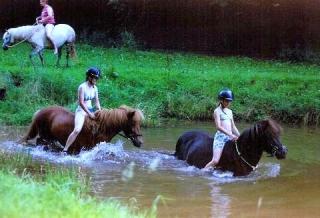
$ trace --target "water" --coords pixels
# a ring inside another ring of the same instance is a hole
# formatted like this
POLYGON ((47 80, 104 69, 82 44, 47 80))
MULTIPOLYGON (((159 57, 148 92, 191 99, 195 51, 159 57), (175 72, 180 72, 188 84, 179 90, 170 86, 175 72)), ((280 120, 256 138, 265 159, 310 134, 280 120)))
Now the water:
MULTIPOLYGON (((165 203, 158 203, 159 217, 320 217, 320 156, 320 129, 284 127, 284 133, 281 140, 289 149, 287 159, 280 161, 265 155, 260 162, 259 167, 256 171, 245 177, 234 178, 230 172, 206 171, 190 166, 168 154, 174 152, 176 140, 184 131, 191 129, 201 129, 211 132, 215 131, 211 123, 179 122, 179 124, 170 123, 164 128, 149 128, 143 130, 145 147, 141 149, 135 148, 130 142, 118 137, 108 144, 103 142, 90 151, 82 152, 77 156, 64 156, 58 153, 44 152, 41 147, 24 147, 14 142, 24 132, 26 128, 0 128, 0 149, 10 152, 24 152, 29 153, 36 159, 48 161, 60 165, 79 165, 91 177, 92 195, 100 199, 112 197, 140 209, 150 208, 154 199, 161 196, 165 203)), ((249 125, 240 123, 239 129, 243 129, 249 125)))

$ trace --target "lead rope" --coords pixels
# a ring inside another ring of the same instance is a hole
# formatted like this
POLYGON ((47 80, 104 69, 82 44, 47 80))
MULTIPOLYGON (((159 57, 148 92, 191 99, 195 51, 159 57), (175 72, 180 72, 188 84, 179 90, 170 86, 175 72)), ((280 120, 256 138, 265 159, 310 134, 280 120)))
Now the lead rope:
POLYGON ((235 141, 236 149, 236 150, 238 154, 241 159, 242 160, 249 166, 253 169, 251 170, 256 170, 258 166, 259 165, 254 166, 252 165, 248 162, 242 157, 240 152, 238 148, 237 141, 235 141))

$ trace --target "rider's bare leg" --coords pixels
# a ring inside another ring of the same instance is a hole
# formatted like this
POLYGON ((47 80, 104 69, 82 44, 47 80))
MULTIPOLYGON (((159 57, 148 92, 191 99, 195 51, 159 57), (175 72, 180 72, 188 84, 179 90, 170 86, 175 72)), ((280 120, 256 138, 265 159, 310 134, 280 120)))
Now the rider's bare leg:
POLYGON ((54 54, 57 55, 58 53, 58 49, 52 37, 52 32, 54 28, 54 25, 52 24, 47 24, 45 27, 46 36, 53 46, 54 50, 54 54))
POLYGON ((204 167, 206 169, 212 167, 214 168, 218 163, 220 159, 222 153, 222 149, 214 149, 213 153, 213 157, 211 161, 204 167))

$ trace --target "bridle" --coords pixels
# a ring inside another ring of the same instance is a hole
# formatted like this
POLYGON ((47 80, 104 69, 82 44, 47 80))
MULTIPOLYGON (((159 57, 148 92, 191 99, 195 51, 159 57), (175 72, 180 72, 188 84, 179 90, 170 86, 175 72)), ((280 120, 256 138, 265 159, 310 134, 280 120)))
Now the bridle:
POLYGON ((252 168, 252 170, 253 170, 257 169, 258 165, 258 164, 255 166, 254 166, 247 161, 245 159, 241 154, 241 153, 238 148, 237 141, 235 141, 235 145, 237 153, 242 161, 246 163, 246 164, 252 168))

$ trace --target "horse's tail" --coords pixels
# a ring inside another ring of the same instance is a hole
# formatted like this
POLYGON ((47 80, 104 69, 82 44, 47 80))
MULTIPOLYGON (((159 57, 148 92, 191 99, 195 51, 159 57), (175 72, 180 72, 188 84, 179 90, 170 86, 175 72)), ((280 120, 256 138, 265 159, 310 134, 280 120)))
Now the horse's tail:
POLYGON ((35 138, 38 134, 39 131, 36 117, 38 113, 41 110, 38 110, 33 116, 31 125, 30 126, 26 135, 17 142, 20 143, 24 143, 28 141, 30 139, 31 139, 35 138))
POLYGON ((72 58, 76 58, 76 54, 75 43, 73 42, 72 41, 69 45, 70 57, 72 58))

